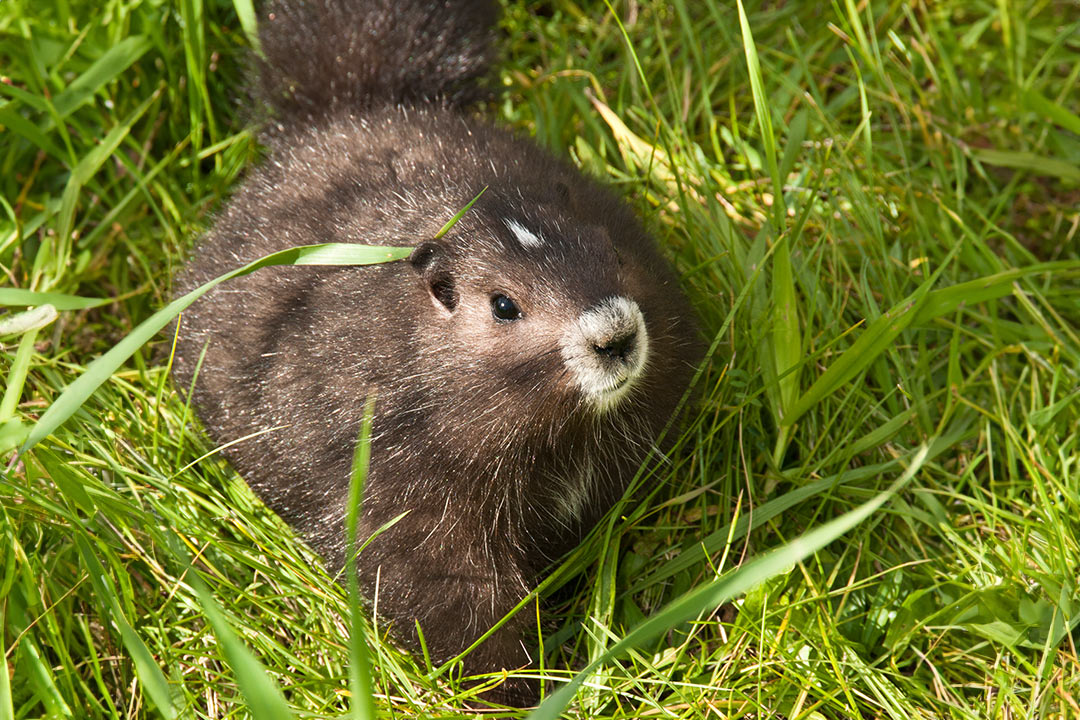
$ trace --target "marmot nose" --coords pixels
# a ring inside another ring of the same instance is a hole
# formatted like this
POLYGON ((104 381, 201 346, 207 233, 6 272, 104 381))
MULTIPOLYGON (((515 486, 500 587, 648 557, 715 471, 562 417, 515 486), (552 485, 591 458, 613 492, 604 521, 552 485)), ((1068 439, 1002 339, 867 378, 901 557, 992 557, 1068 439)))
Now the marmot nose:
POLYGON ((609 339, 605 343, 593 345, 593 351, 602 357, 626 361, 633 352, 637 343, 637 334, 636 330, 631 330, 627 332, 613 337, 609 339))
POLYGON ((648 358, 650 340, 643 314, 635 301, 622 296, 611 296, 583 311, 568 327, 560 341, 561 353, 570 377, 597 411, 604 412, 613 409, 633 387, 643 374, 648 358))

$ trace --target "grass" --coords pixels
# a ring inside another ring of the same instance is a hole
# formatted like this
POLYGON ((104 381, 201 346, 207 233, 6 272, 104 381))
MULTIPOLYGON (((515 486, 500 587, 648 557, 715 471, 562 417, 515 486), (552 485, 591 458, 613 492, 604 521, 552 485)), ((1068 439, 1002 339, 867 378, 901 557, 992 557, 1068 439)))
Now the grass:
MULTIPOLYGON (((1067 0, 824 3, 554 2, 505 8, 498 117, 617 187, 641 213, 677 266, 713 347, 674 461, 649 471, 647 501, 622 507, 543 585, 544 672, 561 679, 599 659, 565 712, 567 717, 1048 718, 1080 716, 1080 589, 1080 12, 1067 0), (886 501, 832 543, 788 545, 875 498, 886 501), (641 622, 660 617, 660 631, 608 658, 641 622), (708 610, 673 613, 689 597, 708 610), (886 499, 879 495, 904 475, 908 483, 886 499)), ((215 455, 168 377, 169 336, 136 350, 69 419, 9 467, 0 484, 0 718, 260 716, 241 696, 268 677, 297 717, 338 715, 350 708, 350 601, 314 558, 215 455)), ((243 2, 8 0, 0 5, 0 300, 14 312, 27 307, 17 289, 85 298, 54 297, 59 318, 2 317, 0 444, 6 463, 64 387, 170 299, 169 278, 259 150, 245 127, 243 2)), ((466 692, 451 667, 441 673, 397 651, 379 626, 365 627, 378 712, 458 718, 466 692)))

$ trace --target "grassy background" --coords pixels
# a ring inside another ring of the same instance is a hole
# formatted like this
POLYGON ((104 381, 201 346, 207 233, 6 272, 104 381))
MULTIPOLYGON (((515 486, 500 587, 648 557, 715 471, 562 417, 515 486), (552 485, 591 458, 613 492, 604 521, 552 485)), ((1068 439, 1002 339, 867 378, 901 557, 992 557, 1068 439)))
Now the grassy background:
MULTIPOLYGON (((714 1, 580 3, 559 0, 506 8, 498 117, 619 187, 645 218, 677 265, 714 347, 678 454, 648 478, 655 492, 641 507, 626 507, 573 555, 545 588, 545 673, 558 678, 600 656, 631 627, 741 562, 816 528, 889 487, 924 444, 930 451, 903 491, 853 531, 725 605, 603 665, 571 704, 570 717, 1063 717, 1080 715, 1080 664, 1075 645, 1080 603, 1080 9, 1072 0, 749 2, 744 35, 736 5, 714 1)), ((184 717, 247 716, 237 685, 251 667, 210 629, 187 555, 233 629, 257 657, 298 716, 335 715, 348 708, 348 600, 308 553, 214 454, 167 376, 169 341, 139 351, 62 428, 10 466, 0 483, 0 717, 157 717, 168 704, 184 717)), ((42 412, 89 363, 169 299, 169 278, 222 199, 260 153, 245 127, 243 2, 6 0, 0 4, 0 293, 19 288, 101 299, 97 307, 67 310, 43 328, 0 337, 0 442, 5 464, 42 412)), ((460 716, 459 682, 395 651, 379 627, 368 629, 378 708, 409 715, 460 716)))

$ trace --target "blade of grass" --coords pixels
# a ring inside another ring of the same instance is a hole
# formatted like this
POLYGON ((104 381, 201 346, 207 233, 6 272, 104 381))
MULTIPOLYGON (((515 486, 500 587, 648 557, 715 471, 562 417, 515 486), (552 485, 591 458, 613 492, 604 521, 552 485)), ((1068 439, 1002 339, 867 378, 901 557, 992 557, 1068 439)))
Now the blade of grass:
POLYGON ((0 306, 32 306, 48 304, 53 306, 58 311, 86 309, 103 306, 115 301, 115 298, 88 298, 67 294, 51 292, 39 292, 16 288, 0 288, 0 306))
POLYGON ((118 148, 133 126, 158 97, 159 93, 155 92, 145 100, 122 122, 113 128, 104 139, 83 157, 72 171, 62 196, 55 240, 53 245, 42 245, 34 262, 34 286, 38 283, 45 264, 50 258, 53 262, 52 278, 61 277, 68 262, 76 204, 83 187, 118 148))
POLYGON ((799 390, 799 372, 797 368, 802 352, 802 344, 791 260, 791 236, 784 232, 787 216, 771 110, 766 94, 756 47, 742 0, 737 0, 740 28, 757 121, 760 130, 773 191, 773 234, 777 246, 774 253, 771 286, 773 307, 772 330, 766 352, 770 355, 779 385, 778 405, 774 412, 782 431, 778 434, 774 458, 777 463, 781 462, 787 440, 783 418, 795 400, 799 390))
POLYGON ((207 133, 210 143, 216 142, 214 123, 206 80, 207 60, 204 3, 200 0, 182 0, 179 4, 179 12, 182 22, 185 51, 184 55, 187 71, 187 91, 189 122, 195 131, 191 134, 193 150, 197 153, 203 149, 207 133))
POLYGON ((48 303, 22 312, 13 313, 0 318, 0 336, 20 334, 45 327, 53 322, 58 316, 56 308, 48 303))
POLYGON ((357 536, 363 493, 370 463, 371 447, 371 431, 375 398, 369 395, 365 403, 363 420, 353 459, 348 510, 346 518, 347 578, 351 627, 349 643, 350 651, 350 682, 352 716, 358 720, 373 720, 376 716, 370 660, 368 656, 357 566, 357 536))
POLYGON ((261 55, 261 48, 258 35, 257 19, 253 4, 250 0, 233 0, 233 5, 246 37, 251 47, 256 53, 261 55))
MULTIPOLYGON (((6 652, 0 649, 0 720, 14 720, 15 716, 13 708, 9 669, 7 663, 6 652)), ((0 630, 6 629, 6 616, 4 606, 0 602, 0 630)), ((12 569, 14 568, 14 558, 9 556, 12 569)), ((0 594, 0 601, 6 597, 6 591, 0 594)))
POLYGON ((1080 167, 1063 160, 1037 155, 1031 152, 987 149, 972 149, 971 154, 974 159, 992 165, 1023 170, 1042 176, 1053 176, 1072 181, 1080 181, 1080 167))
POLYGON ((948 314, 965 304, 974 304, 1002 297, 1012 292, 1012 283, 1020 278, 1042 273, 1080 270, 1080 261, 1061 261, 1013 269, 975 280, 933 291, 927 291, 935 276, 931 275, 918 290, 891 308, 867 327, 860 337, 834 361, 798 400, 784 419, 785 424, 793 424, 806 412, 823 398, 840 388, 869 365, 876 357, 889 348, 892 342, 904 329, 913 324, 923 324, 948 314))
POLYGON ((1075 134, 1080 135, 1080 117, 1070 112, 1059 104, 1051 101, 1033 89, 1028 89, 1023 96, 1024 104, 1033 112, 1040 113, 1059 125, 1075 134))
MULTIPOLYGON (((147 172, 132 173, 137 179, 137 183, 120 199, 112 204, 109 210, 98 222, 96 226, 80 237, 76 246, 81 249, 95 246, 99 238, 113 227, 116 219, 122 215, 136 197, 146 197, 151 183, 162 171, 173 168, 176 160, 187 147, 191 138, 186 137, 172 149, 168 155, 157 163, 147 172)), ((114 156, 122 160, 123 156, 114 156)))
MULTIPOLYGON (((855 468, 820 479, 797 488, 754 508, 753 512, 741 515, 734 524, 724 525, 662 564, 626 590, 626 594, 633 594, 655 585, 661 584, 678 574, 706 562, 708 558, 720 551, 730 542, 742 538, 786 511, 801 504, 818 495, 892 471, 896 468, 899 460, 894 460, 855 468)), ((932 460, 971 435, 970 429, 964 426, 952 429, 948 434, 939 435, 930 445, 926 460, 932 460)))
MULTIPOLYGON (((29 433, 30 427, 25 425, 18 418, 13 418, 0 423, 0 455, 4 455, 18 447, 24 442, 29 433)), ((1 474, 4 468, 0 468, 1 474)))
POLYGON ((9 102, 0 107, 0 122, 4 127, 6 131, 19 135, 61 163, 66 162, 67 156, 37 125, 25 118, 19 111, 16 103, 9 102))
POLYGON ((791 427, 785 420, 785 416, 798 397, 800 372, 798 366, 802 356, 802 344, 790 252, 790 235, 784 233, 777 242, 778 246, 774 254, 772 278, 773 324, 771 338, 771 349, 779 387, 779 407, 776 416, 781 430, 778 434, 773 460, 779 467, 782 462, 788 436, 784 429, 791 427))
MULTIPOLYGON (((48 654, 42 650, 36 635, 21 637, 15 670, 21 684, 30 688, 42 702, 49 717, 61 717, 70 718, 75 716, 57 684, 55 676, 50 664, 46 659, 48 654)), ((32 585, 32 580, 24 574, 13 587, 5 599, 5 611, 20 636, 31 626, 28 597, 35 597, 33 589, 28 590, 26 585, 32 585)))
POLYGON ((0 405, 0 423, 4 423, 13 416, 20 400, 34 350, 34 346, 39 330, 35 328, 21 335, 15 357, 9 369, 6 387, 0 405))
POLYGON ((742 0, 737 0, 737 6, 744 51, 748 67, 748 72, 754 104, 755 114, 758 122, 766 157, 766 161, 773 188, 773 211, 775 231, 779 235, 786 221, 786 209, 783 197, 783 185, 778 166, 776 144, 769 101, 765 91, 756 47, 742 0))
POLYGON ((153 337, 180 313, 208 291, 225 281, 251 273, 265 267, 277 265, 368 265, 403 259, 412 252, 413 248, 356 245, 343 243, 328 243, 316 245, 294 247, 265 256, 216 278, 170 303, 139 325, 114 347, 89 365, 84 373, 67 387, 49 407, 34 426, 19 452, 24 453, 51 433, 71 416, 101 384, 105 382, 135 351, 153 337))
POLYGON ((802 145, 806 138, 809 126, 809 112, 804 108, 798 111, 793 118, 788 128, 788 134, 784 152, 780 162, 779 173, 781 180, 787 178, 794 168, 796 162, 801 155, 802 145))
POLYGON ((663 634, 675 626, 692 620, 775 576, 787 571, 793 565, 809 557, 866 519, 908 483, 922 467, 929 450, 928 445, 923 445, 910 455, 908 467, 888 489, 857 508, 804 534, 783 546, 749 562, 701 587, 690 591, 668 604, 664 609, 637 627, 608 649, 605 654, 590 664, 554 693, 529 716, 527 720, 557 720, 580 686, 604 663, 663 634))
POLYGON ((129 67, 152 47, 151 41, 143 35, 134 35, 126 38, 112 47, 77 78, 54 100, 53 104, 58 116, 63 119, 92 97, 94 93, 129 67))
POLYGON ((442 237, 458 222, 479 199, 489 187, 485 185, 471 200, 443 225, 440 229, 434 236, 436 240, 442 237))
POLYGON ((102 600, 120 634, 122 642, 130 655, 140 682, 147 696, 160 713, 167 718, 175 718, 179 715, 173 705, 168 683, 150 651, 126 618, 117 599, 117 591, 81 528, 76 538, 76 545, 83 560, 89 571, 88 575, 98 598, 102 600))
POLYGON ((246 708, 256 720, 286 720, 294 717, 279 688, 268 676, 263 666, 237 636, 230 626, 208 588, 192 569, 188 575, 188 579, 201 601, 203 612, 220 644, 229 666, 235 675, 237 684, 245 700, 246 708))

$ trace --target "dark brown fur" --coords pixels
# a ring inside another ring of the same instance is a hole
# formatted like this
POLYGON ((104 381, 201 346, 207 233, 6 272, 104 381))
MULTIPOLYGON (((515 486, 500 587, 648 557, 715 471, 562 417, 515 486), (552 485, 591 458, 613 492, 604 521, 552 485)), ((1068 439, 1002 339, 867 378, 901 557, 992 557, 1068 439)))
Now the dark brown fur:
MULTIPOLYGON (((681 398, 700 350, 687 301, 670 269, 624 204, 571 167, 526 140, 471 119, 458 104, 476 97, 475 82, 485 71, 492 10, 487 2, 397 3, 326 0, 303 4, 291 0, 270 6, 261 36, 266 55, 259 84, 279 119, 267 137, 272 153, 245 181, 176 281, 179 293, 273 250, 322 241, 421 246, 409 261, 369 267, 269 268, 219 287, 183 315, 175 373, 179 385, 187 388, 203 345, 209 345, 193 398, 200 417, 216 442, 238 441, 224 453, 255 491, 337 569, 344 563, 344 517, 352 455, 367 395, 376 397, 372 461, 363 504, 362 537, 402 513, 408 513, 358 557, 363 588, 380 612, 413 648, 418 619, 434 661, 442 662, 463 650, 519 602, 544 566, 575 545, 621 494, 681 398), (559 352, 561 333, 586 309, 611 296, 632 298, 645 318, 650 350, 643 376, 614 409, 600 413, 586 402, 559 352), (504 293, 516 300, 524 316, 513 323, 492 320, 491 294, 504 293), (400 28, 429 28, 424 56, 410 56, 400 28), (544 237, 541 247, 524 247, 507 228, 508 218, 544 237), (432 243, 436 231, 485 187, 483 195, 445 237, 432 243), (402 54, 359 46, 371 37, 402 54), (569 513, 566 497, 581 497, 579 511, 569 513), (578 495, 572 495, 586 467, 592 470, 578 495)), ((521 613, 466 658, 466 672, 517 669, 533 661, 524 644, 528 613, 521 613)), ((523 705, 536 697, 532 683, 510 680, 492 698, 523 705)))

